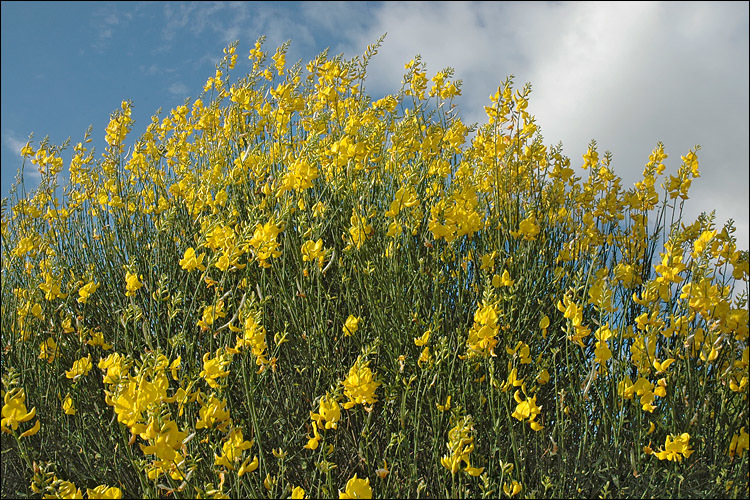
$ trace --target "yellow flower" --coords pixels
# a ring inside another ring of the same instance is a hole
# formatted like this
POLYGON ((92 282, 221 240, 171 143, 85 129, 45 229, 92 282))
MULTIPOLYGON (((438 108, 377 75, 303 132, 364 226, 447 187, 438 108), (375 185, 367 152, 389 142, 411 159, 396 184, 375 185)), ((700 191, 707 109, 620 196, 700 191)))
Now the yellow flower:
POLYGON ((499 332, 498 317, 497 311, 492 304, 487 304, 483 302, 475 312, 473 325, 469 332, 467 340, 468 355, 472 357, 477 356, 485 357, 494 355, 494 349, 498 342, 496 336, 499 332))
POLYGON ((374 375, 368 367, 369 361, 363 364, 359 357, 349 371, 347 379, 342 382, 345 396, 350 400, 344 404, 344 409, 349 409, 358 404, 374 404, 377 400, 375 392, 380 383, 374 379, 374 375))
POLYGON ((56 356, 57 352, 57 344, 52 337, 48 337, 44 342, 40 344, 40 352, 39 359, 45 359, 49 363, 53 362, 56 356))
POLYGON ((27 412, 25 401, 26 401, 25 389, 13 389, 7 392, 4 397, 4 405, 1 412, 2 418, 0 422, 0 428, 3 432, 10 433, 17 430, 19 423, 28 421, 36 416, 36 409, 34 408, 27 412))
POLYGON ((303 262, 318 260, 318 264, 319 268, 322 268, 325 257, 325 252, 323 248, 323 244, 322 239, 318 239, 315 243, 311 240, 306 241, 302 246, 301 251, 303 258, 303 262))
POLYGON ((217 349, 215 358, 210 358, 210 353, 205 353, 203 357, 203 370, 199 373, 199 377, 203 377, 212 388, 216 389, 220 386, 215 380, 219 378, 224 378, 228 376, 230 372, 225 369, 231 362, 232 358, 230 353, 226 352, 222 355, 221 349, 217 349))
POLYGON ((653 360, 653 365, 656 370, 657 374, 658 373, 666 372, 668 368, 671 364, 675 362, 675 359, 671 358, 669 358, 665 360, 661 362, 660 362, 656 359, 653 360))
POLYGON ((292 163, 284 177, 279 190, 279 196, 288 190, 293 190, 300 192, 305 190, 313 186, 313 182, 318 176, 318 169, 313 165, 303 159, 298 159, 292 163))
POLYGON ((75 361, 71 369, 71 370, 66 371, 66 377, 75 381, 82 376, 87 375, 92 368, 91 356, 89 354, 88 356, 75 361))
POLYGON ((227 426, 231 424, 229 416, 229 412, 226 408, 226 400, 221 400, 211 393, 208 401, 204 404, 199 397, 202 405, 199 411, 199 419, 196 424, 196 429, 211 428, 216 424, 220 424, 216 428, 221 431, 225 430, 227 426))
POLYGON ((384 213, 388 217, 396 217, 403 207, 412 207, 418 203, 416 192, 413 188, 404 186, 396 191, 394 200, 390 204, 389 210, 384 213))
POLYGON ((336 429, 341 416, 340 408, 338 402, 327 393, 326 396, 320 400, 319 414, 310 412, 311 419, 317 422, 321 429, 336 429))
POLYGON ((204 310, 202 315, 202 319, 197 322, 197 325, 203 330, 208 330, 214 323, 218 318, 222 318, 226 317, 226 312, 222 309, 224 308, 224 304, 223 300, 219 300, 219 302, 215 305, 207 306, 204 310))
MULTIPOLYGON (((215 455, 215 465, 220 465, 225 467, 230 470, 235 470, 235 464, 241 460, 244 451, 252 447, 253 443, 243 439, 243 434, 241 428, 236 428, 231 430, 222 448, 223 454, 222 456, 215 455)), ((249 470, 250 466, 248 464, 244 469, 249 470)))
POLYGON ((281 230, 278 226, 271 222, 264 224, 258 224, 256 228, 253 236, 249 242, 256 250, 256 256, 259 266, 264 267, 270 267, 270 263, 266 261, 272 257, 277 259, 282 253, 278 250, 279 244, 276 239, 281 230))
POLYGON ((456 422, 455 426, 451 428, 448 434, 448 442, 446 443, 449 453, 441 458, 441 464, 454 474, 459 471, 462 463, 464 463, 466 472, 472 475, 480 475, 484 468, 475 468, 470 465, 469 455, 474 451, 474 438, 471 434, 473 430, 472 416, 468 415, 460 418, 451 417, 451 420, 456 422))
POLYGON ((312 208, 314 217, 322 217, 326 210, 326 205, 319 201, 312 208))
POLYGON ((514 394, 514 398, 517 403, 516 409, 512 414, 513 417, 521 421, 528 419, 529 424, 533 430, 537 431, 541 430, 543 426, 534 421, 542 408, 536 405, 536 396, 522 400, 519 395, 520 391, 516 390, 514 394))
POLYGON ((523 378, 519 379, 518 378, 517 368, 513 368, 510 372, 508 376, 507 381, 503 383, 501 390, 504 392, 506 392, 513 387, 523 386, 523 378))
POLYGON ((77 411, 75 407, 74 403, 70 394, 67 394, 62 404, 62 408, 64 413, 68 415, 75 415, 77 411))
POLYGON ((144 454, 153 454, 157 456, 160 461, 179 463, 185 459, 179 452, 183 444, 183 440, 187 437, 187 433, 179 430, 176 423, 171 420, 166 421, 160 426, 153 417, 151 421, 143 433, 140 434, 143 439, 149 438, 150 445, 139 445, 144 454))
POLYGON ((383 463, 383 467, 378 469, 376 469, 376 474, 381 480, 386 478, 388 476, 389 472, 387 461, 384 458, 383 463))
POLYGON ((425 346, 428 342, 431 333, 431 329, 424 332, 424 334, 419 338, 415 338, 414 341, 415 345, 421 347, 421 346, 425 346))
POLYGON ((495 265, 495 259, 497 254, 496 250, 492 252, 481 256, 482 263, 480 267, 481 270, 485 270, 490 273, 494 273, 495 265))
POLYGON ((595 347, 595 361, 603 365, 612 357, 612 353, 606 341, 612 336, 611 330, 609 328, 608 324, 597 329, 595 333, 597 340, 595 347))
POLYGON ((558 310, 564 313, 564 317, 571 320, 574 327, 580 326, 582 323, 582 317, 583 307, 578 305, 574 302, 566 295, 563 298, 562 302, 558 300, 557 305, 558 310))
POLYGON ((350 218, 351 225, 349 229, 350 238, 350 242, 347 248, 354 246, 359 250, 365 241, 374 234, 374 230, 372 226, 368 224, 367 219, 364 218, 355 213, 350 218))
MULTIPOLYGON (((60 481, 57 486, 57 495, 50 498, 74 499, 82 499, 83 495, 80 489, 75 486, 75 484, 69 481, 60 481)), ((51 497, 44 497, 49 498, 51 497)))
POLYGON ((183 258, 179 262, 180 266, 185 270, 189 272, 198 269, 202 271, 206 269, 202 263, 205 257, 205 253, 202 253, 197 257, 193 247, 189 247, 185 252, 183 258))
POLYGON ((743 426, 740 431, 739 435, 735 434, 732 438, 730 445, 729 452, 729 456, 733 457, 737 455, 741 458, 743 455, 745 450, 748 450, 750 443, 750 437, 743 426))
POLYGON ((429 346, 425 346, 420 355, 417 362, 419 367, 423 367, 423 365, 428 364, 426 365, 431 365, 432 359, 431 354, 429 348, 429 346))
POLYGON ((317 449, 319 445, 319 442, 322 438, 318 431, 316 420, 312 422, 313 432, 313 437, 308 438, 308 443, 303 447, 307 449, 313 450, 317 449))
POLYGON ((92 332, 91 335, 92 336, 91 340, 87 340, 86 343, 93 346, 101 346, 103 350, 107 350, 112 349, 112 345, 105 342, 102 332, 98 331, 96 332, 92 332))
POLYGON ((504 287, 510 287, 516 282, 510 278, 510 275, 507 269, 505 269, 502 274, 502 276, 498 275, 493 276, 492 284, 495 288, 504 287))
POLYGON ((45 268, 42 273, 45 280, 45 283, 40 283, 39 287, 45 294, 45 300, 51 301, 57 298, 66 298, 68 294, 61 292, 61 280, 59 276, 54 275, 45 268))
POLYGON ((108 384, 116 384, 120 379, 122 377, 126 375, 129 368, 129 364, 125 358, 118 353, 112 353, 106 358, 101 358, 97 366, 101 370, 105 372, 103 376, 103 383, 108 384))
POLYGON ((519 228, 518 234, 523 236, 523 240, 535 240, 537 235, 540 230, 536 217, 532 214, 520 223, 519 228))
MULTIPOLYGON (((712 231, 704 231, 700 236, 694 243, 693 251, 690 256, 694 259, 698 259, 700 255, 704 252, 707 247, 709 242, 716 236, 717 232, 716 230, 712 231)), ((684 265, 681 267, 684 269, 684 265)))
POLYGON ((343 333, 347 336, 350 336, 357 332, 361 318, 362 317, 356 317, 352 315, 349 315, 344 324, 342 328, 343 333))
MULTIPOLYGON (((134 296, 136 291, 142 287, 143 283, 139 280, 139 276, 128 271, 126 274, 126 296, 134 296)), ((141 274, 140 279, 144 279, 141 274)))
POLYGON ((171 461, 159 460, 155 460, 149 465, 147 467, 145 471, 148 478, 153 481, 157 480, 162 474, 168 474, 173 480, 177 481, 186 479, 185 468, 185 460, 182 456, 178 454, 175 460, 171 461))
POLYGON ((267 345, 266 338, 266 329, 258 321, 257 314, 250 313, 245 319, 244 322, 243 337, 236 336, 237 341, 234 349, 238 350, 249 347, 256 358, 256 365, 260 366, 259 374, 269 362, 266 356, 267 345))
POLYGON ((274 485, 276 481, 275 477, 270 475, 270 473, 267 473, 266 477, 264 478, 263 485, 266 490, 270 492, 274 485))
POLYGON ((92 294, 96 292, 100 285, 92 281, 83 286, 79 291, 79 298, 76 300, 80 303, 86 304, 88 299, 92 294))
POLYGON ((372 499, 372 490, 369 482, 369 478, 363 479, 359 479, 356 474, 348 481, 344 492, 339 492, 339 499, 372 499))
POLYGON ((173 360, 169 367, 173 380, 177 381, 178 379, 177 372, 181 367, 181 356, 179 356, 174 360, 173 360))
POLYGON ((305 493, 304 489, 298 486, 297 486, 295 487, 294 487, 291 493, 291 499, 304 499, 305 497, 305 493))
POLYGON ((660 460, 678 461, 681 462, 683 458, 688 458, 693 452, 689 444, 690 435, 687 433, 683 433, 678 436, 671 435, 667 436, 665 443, 665 449, 654 453, 660 460))
POLYGON ((25 157, 29 157, 34 155, 35 154, 29 143, 27 142, 25 146, 21 149, 21 155, 25 157))
POLYGON ((522 341, 519 341, 514 349, 510 349, 509 347, 506 347, 506 351, 509 356, 514 356, 518 355, 520 359, 521 364, 531 364, 530 352, 530 348, 527 344, 522 341))
POLYGON ((521 484, 514 480, 510 483, 503 483, 503 491, 509 498, 514 496, 518 494, 522 489, 521 484))
POLYGON ((443 405, 436 403, 436 407, 441 411, 449 411, 451 407, 451 398, 450 394, 447 398, 446 403, 443 405))
POLYGON ((122 491, 117 487, 112 487, 105 485, 100 485, 93 489, 87 489, 87 494, 89 499, 122 499, 122 491))
POLYGON ((259 464, 259 460, 256 455, 250 462, 250 457, 247 457, 243 462, 238 472, 238 477, 242 477, 245 473, 249 473, 254 471, 258 468, 259 464))

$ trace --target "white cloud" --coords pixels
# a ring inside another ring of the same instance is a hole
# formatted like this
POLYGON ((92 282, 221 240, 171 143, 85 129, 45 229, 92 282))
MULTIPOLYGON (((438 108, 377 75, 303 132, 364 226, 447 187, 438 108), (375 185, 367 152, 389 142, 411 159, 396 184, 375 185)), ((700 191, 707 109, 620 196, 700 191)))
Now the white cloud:
POLYGON ((96 52, 102 52, 108 48, 115 32, 114 27, 120 25, 120 14, 115 7, 105 5, 98 8, 92 15, 92 23, 96 36, 91 46, 96 52))
POLYGON ((139 66, 140 71, 145 75, 150 76, 155 75, 161 72, 161 68, 158 64, 153 63, 148 66, 142 65, 139 66))
POLYGON ((175 82, 168 87, 168 92, 175 97, 184 98, 188 97, 189 92, 189 88, 185 84, 181 82, 175 82))
MULTIPOLYGON (((12 170, 14 175, 17 170, 21 167, 23 163, 22 156, 20 150, 26 145, 27 140, 18 137, 13 130, 3 131, 2 138, 2 143, 13 155, 15 161, 10 165, 3 165, 3 170, 12 170)), ((39 171, 27 160, 24 172, 24 178, 25 182, 31 181, 26 186, 27 188, 34 187, 30 184, 36 185, 41 177, 39 171)))
POLYGON ((11 132, 10 132, 3 135, 3 142, 6 147, 16 156, 21 157, 21 149, 26 145, 27 141, 14 137, 11 132))
POLYGON ((177 34, 187 31, 193 36, 201 35, 205 30, 219 31, 222 22, 217 14, 223 13, 226 5, 221 2, 167 2, 164 7, 164 13, 166 21, 162 34, 162 38, 169 44, 173 41, 177 34))

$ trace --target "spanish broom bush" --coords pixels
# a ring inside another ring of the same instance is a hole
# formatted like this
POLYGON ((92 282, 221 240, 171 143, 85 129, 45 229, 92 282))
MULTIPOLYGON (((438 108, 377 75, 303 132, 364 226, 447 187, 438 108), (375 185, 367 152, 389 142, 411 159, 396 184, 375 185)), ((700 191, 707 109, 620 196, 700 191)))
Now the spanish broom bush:
POLYGON ((90 149, 91 130, 72 148, 72 159, 66 169, 61 152, 69 146, 30 139, 21 153, 26 158, 9 200, 2 201, 2 497, 116 498, 748 497, 748 251, 738 248, 732 222, 717 228, 711 212, 689 221, 682 217, 691 182, 699 176, 698 147, 682 155, 680 166, 667 172, 664 144, 656 143, 639 182, 626 187, 614 172, 614 157, 591 141, 581 161, 564 156, 561 146, 546 146, 528 106, 532 86, 515 87, 511 76, 489 98, 486 124, 464 124, 453 99, 462 91, 451 67, 429 76, 419 56, 407 62, 400 92, 378 98, 367 95, 366 68, 383 39, 350 61, 323 53, 308 63, 286 64, 287 44, 266 53, 262 37, 238 65, 237 42, 227 49, 199 97, 165 113, 157 113, 138 139, 130 135, 133 125, 133 103, 124 100, 106 129, 104 153, 90 149), (38 168, 40 185, 26 191, 22 168, 38 168))

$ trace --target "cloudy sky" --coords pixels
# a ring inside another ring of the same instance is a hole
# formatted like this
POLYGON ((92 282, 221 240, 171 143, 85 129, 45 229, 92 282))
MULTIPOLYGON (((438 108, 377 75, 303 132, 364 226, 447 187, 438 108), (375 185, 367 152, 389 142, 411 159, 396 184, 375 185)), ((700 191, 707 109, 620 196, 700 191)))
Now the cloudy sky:
MULTIPOLYGON (((21 161, 19 151, 30 133, 58 144, 70 136, 73 144, 81 140, 87 127, 93 124, 94 144, 101 153, 108 115, 126 98, 134 102, 135 131, 140 134, 158 107, 168 110, 197 95, 229 42, 240 40, 237 76, 258 35, 267 35, 267 51, 290 39, 288 62, 309 60, 328 46, 332 53, 353 57, 387 32, 385 42, 370 66, 367 87, 372 96, 398 90, 406 62, 419 53, 427 64, 428 76, 450 65, 464 84, 459 104, 464 122, 485 122, 483 107, 506 76, 513 74, 518 87, 529 81, 534 86, 528 110, 535 115, 547 145, 561 143, 576 167, 590 140, 595 138, 601 151, 612 151, 615 170, 629 186, 640 179, 644 164, 659 140, 667 146, 667 174, 677 172, 681 156, 698 143, 702 177, 694 182, 685 212, 691 218, 715 208, 719 224, 733 217, 737 226, 738 247, 748 248, 749 127, 748 2, 650 3, 578 3, 352 2, 343 4, 304 2, 211 3, 145 2, 3 2, 2 10, 1 196, 6 196, 21 161)), ((26 173, 27 184, 34 185, 33 168, 26 173)))

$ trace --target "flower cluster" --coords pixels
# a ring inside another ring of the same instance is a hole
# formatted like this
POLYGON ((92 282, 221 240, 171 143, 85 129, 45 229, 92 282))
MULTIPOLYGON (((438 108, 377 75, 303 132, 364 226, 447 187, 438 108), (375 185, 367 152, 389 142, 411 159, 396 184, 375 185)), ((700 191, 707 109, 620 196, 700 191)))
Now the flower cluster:
MULTIPOLYGON (((24 388, 14 388, 4 394, 3 399, 4 403, 2 409, 2 419, 0 425, 0 429, 5 433, 13 433, 17 431, 20 423, 26 422, 32 419, 36 416, 36 408, 32 408, 29 412, 26 406, 26 396, 24 388)), ((34 435, 40 430, 40 421, 37 419, 36 423, 30 428, 20 434, 20 438, 34 435)))
POLYGON ((466 416, 455 419, 455 426, 451 428, 448 434, 448 442, 446 443, 449 453, 441 458, 441 464, 454 474, 460 470, 463 464, 463 470, 472 476, 479 476, 485 469, 471 466, 469 456, 474 451, 473 422, 471 416, 466 416))
POLYGON ((356 363, 350 368, 347 378, 341 382, 344 388, 344 394, 349 400, 342 406, 347 410, 358 404, 365 405, 372 405, 378 401, 375 392, 381 383, 375 379, 375 374, 369 369, 369 361, 363 362, 361 358, 357 358, 356 363))

